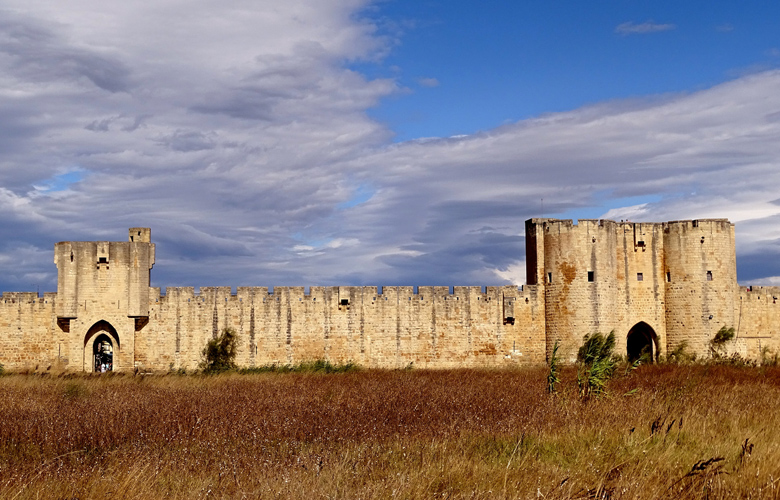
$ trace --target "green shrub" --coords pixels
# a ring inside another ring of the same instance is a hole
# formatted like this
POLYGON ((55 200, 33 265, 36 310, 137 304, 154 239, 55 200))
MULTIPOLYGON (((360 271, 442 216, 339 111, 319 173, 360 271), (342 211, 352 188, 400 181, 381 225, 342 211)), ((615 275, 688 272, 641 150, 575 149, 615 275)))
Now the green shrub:
POLYGON ((777 352, 773 353, 770 350, 768 346, 763 346, 760 351, 760 364, 762 367, 767 366, 778 366, 780 363, 780 357, 777 352))
POLYGON ((329 361, 320 359, 315 361, 302 362, 296 365, 284 364, 286 365, 274 364, 239 369, 239 373, 244 374, 269 373, 343 373, 356 371, 360 369, 359 365, 352 362, 348 362, 344 364, 333 364, 329 361))
POLYGON ((717 363, 724 364, 728 364, 733 366, 744 367, 754 367, 758 366, 758 362, 759 361, 742 357, 740 354, 735 352, 729 356, 725 356, 716 360, 717 363))
POLYGON ((670 363, 679 364, 691 362, 695 361, 695 355, 688 354, 688 345, 687 341, 683 340, 677 344, 677 345, 672 351, 668 353, 667 357, 667 361, 670 363))
POLYGON ((208 341, 202 352, 203 358, 201 366, 204 373, 216 373, 221 372, 235 368, 235 361, 237 343, 236 332, 230 328, 225 328, 220 335, 208 341))
POLYGON ((585 398, 592 396, 599 396, 605 393, 606 383, 612 378, 618 365, 618 359, 614 356, 615 339, 614 330, 607 335, 598 332, 585 335, 577 356, 578 369, 577 374, 577 383, 580 397, 585 398))

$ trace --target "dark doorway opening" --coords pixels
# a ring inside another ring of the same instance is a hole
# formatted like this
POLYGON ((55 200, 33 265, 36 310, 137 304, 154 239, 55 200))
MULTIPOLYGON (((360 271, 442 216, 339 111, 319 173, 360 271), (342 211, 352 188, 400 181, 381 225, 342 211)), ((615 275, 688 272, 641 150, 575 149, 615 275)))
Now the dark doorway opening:
POLYGON ((632 363, 640 359, 646 362, 651 363, 656 359, 657 351, 655 344, 656 340, 656 335, 653 329, 647 323, 639 322, 628 332, 627 339, 627 353, 628 361, 632 363))
POLYGON ((105 334, 100 334, 95 338, 93 345, 93 352, 94 372, 99 373, 103 373, 113 371, 113 343, 110 337, 105 334))
POLYGON ((83 363, 84 371, 101 372, 113 371, 117 366, 118 358, 121 352, 120 340, 115 328, 105 320, 101 320, 94 324, 86 333, 84 339, 84 353, 83 363))

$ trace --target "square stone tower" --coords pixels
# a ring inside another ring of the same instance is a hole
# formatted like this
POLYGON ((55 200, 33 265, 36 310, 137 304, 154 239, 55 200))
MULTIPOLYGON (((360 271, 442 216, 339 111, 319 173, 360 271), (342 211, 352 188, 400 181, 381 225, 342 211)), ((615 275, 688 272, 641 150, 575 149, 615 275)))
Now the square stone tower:
POLYGON ((57 323, 68 338, 66 347, 71 365, 81 357, 86 369, 91 367, 90 363, 93 338, 101 332, 108 336, 115 353, 115 368, 120 369, 131 369, 133 361, 133 340, 135 331, 142 328, 148 322, 150 273, 155 260, 155 246, 151 241, 151 228, 130 228, 128 242, 61 242, 56 244, 54 261, 58 269, 58 286, 56 307, 57 323))

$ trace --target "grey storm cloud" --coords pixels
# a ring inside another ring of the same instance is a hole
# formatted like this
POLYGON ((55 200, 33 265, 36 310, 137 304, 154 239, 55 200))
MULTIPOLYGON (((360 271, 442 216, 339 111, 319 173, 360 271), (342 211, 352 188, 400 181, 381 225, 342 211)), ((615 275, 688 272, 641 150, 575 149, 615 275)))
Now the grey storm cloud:
MULTIPOLYGON (((5 0, 7 10, 0 18, 0 230, 7 236, 0 244, 0 287, 8 291, 43 283, 52 291, 57 275, 50 256, 54 242, 72 239, 124 240, 128 226, 149 226, 158 245, 152 279, 155 286, 376 284, 380 285, 480 285, 524 282, 524 220, 532 216, 584 213, 655 220, 727 216, 738 223, 738 252, 774 255, 780 232, 780 208, 776 188, 780 183, 780 72, 756 73, 698 92, 601 103, 575 110, 536 117, 467 136, 392 143, 392 131, 369 116, 368 110, 386 97, 403 91, 393 79, 372 79, 351 68, 351 62, 380 60, 395 44, 360 14, 367 0, 226 1, 217 4, 142 0, 130 4, 85 0, 77 7, 54 1, 5 0), (622 198, 649 198, 652 202, 619 204, 622 198)), ((739 274, 767 282, 780 281, 780 273, 751 256, 739 274)))
POLYGON ((26 79, 37 81, 48 81, 61 78, 86 79, 96 86, 109 92, 127 91, 130 87, 130 71, 120 60, 100 54, 96 51, 74 46, 65 38, 57 33, 55 27, 24 16, 20 16, 11 11, 3 10, 0 14, 0 51, 10 62, 9 66, 12 72, 26 79))
POLYGON ((162 143, 174 150, 180 152, 199 151, 213 149, 216 147, 216 134, 212 133, 205 133, 195 130, 176 130, 173 134, 165 138, 161 139, 162 143))

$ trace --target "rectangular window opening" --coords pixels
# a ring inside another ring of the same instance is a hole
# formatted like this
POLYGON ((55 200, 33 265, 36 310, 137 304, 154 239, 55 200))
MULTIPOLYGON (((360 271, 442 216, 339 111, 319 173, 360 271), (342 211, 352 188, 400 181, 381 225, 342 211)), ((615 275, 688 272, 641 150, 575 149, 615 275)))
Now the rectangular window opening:
POLYGON ((671 282, 671 274, 670 272, 666 272, 666 280, 667 282, 671 282))
POLYGON ((711 281, 713 280, 713 276, 712 271, 707 270, 706 277, 707 281, 711 281))
POLYGON ((552 274, 553 273, 549 272, 547 274, 547 281, 548 283, 552 283, 552 274))
POLYGON ((99 263, 102 264, 106 264, 107 262, 107 258, 105 257, 100 257, 99 259, 99 263))
POLYGON ((643 281, 643 273, 637 273, 637 281, 643 281))
POLYGON ((588 271, 587 278, 589 283, 590 282, 594 282, 595 275, 594 271, 588 271))

